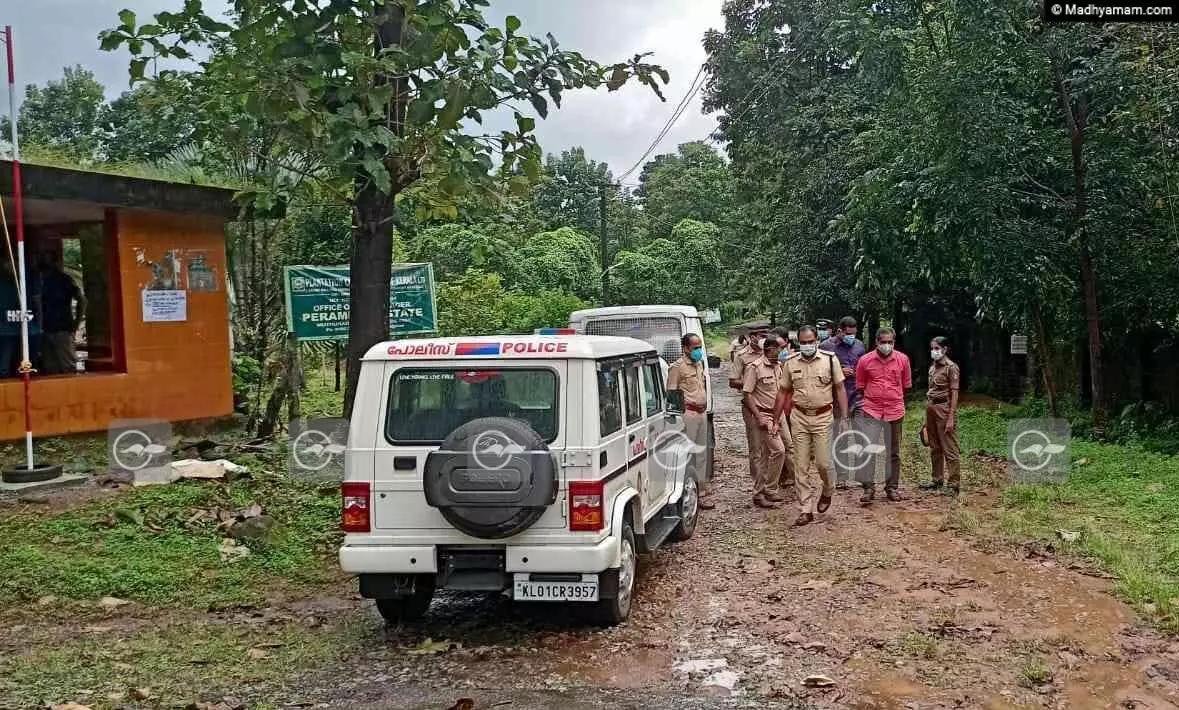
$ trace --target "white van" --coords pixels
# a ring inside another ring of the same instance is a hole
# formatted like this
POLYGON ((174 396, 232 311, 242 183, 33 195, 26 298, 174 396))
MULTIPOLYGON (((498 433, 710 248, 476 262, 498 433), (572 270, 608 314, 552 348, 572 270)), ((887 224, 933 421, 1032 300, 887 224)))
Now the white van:
MULTIPOLYGON (((680 305, 638 305, 595 308, 575 311, 570 315, 569 326, 579 333, 636 338, 651 344, 665 362, 663 370, 666 379, 667 366, 679 359, 682 353, 682 337, 689 332, 701 336, 706 363, 713 363, 705 343, 702 319, 696 307, 680 305)), ((708 450, 705 456, 706 468, 705 478, 710 481, 713 477, 715 444, 713 392, 711 378, 706 378, 707 405, 708 450)))
POLYGON ((683 540, 693 535, 698 513, 697 481, 684 475, 690 448, 680 415, 665 411, 665 391, 658 356, 648 343, 630 338, 539 334, 514 336, 406 340, 375 345, 363 358, 357 397, 353 408, 342 488, 344 540, 338 555, 343 571, 359 575, 361 596, 375 599, 382 616, 394 623, 423 616, 436 589, 504 592, 517 600, 578 603, 591 608, 602 623, 617 624, 629 617, 635 581, 636 554, 652 551, 668 540, 683 540))

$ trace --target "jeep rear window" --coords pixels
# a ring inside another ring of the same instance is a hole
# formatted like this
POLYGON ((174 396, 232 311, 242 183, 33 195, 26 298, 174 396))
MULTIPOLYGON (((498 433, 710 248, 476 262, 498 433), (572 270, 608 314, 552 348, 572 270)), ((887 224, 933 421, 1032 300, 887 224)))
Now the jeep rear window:
POLYGON ((512 417, 524 420, 549 444, 555 439, 558 428, 558 383, 556 373, 548 369, 493 369, 407 368, 396 371, 391 384, 385 432, 389 443, 440 443, 456 428, 472 420, 487 417, 512 417))

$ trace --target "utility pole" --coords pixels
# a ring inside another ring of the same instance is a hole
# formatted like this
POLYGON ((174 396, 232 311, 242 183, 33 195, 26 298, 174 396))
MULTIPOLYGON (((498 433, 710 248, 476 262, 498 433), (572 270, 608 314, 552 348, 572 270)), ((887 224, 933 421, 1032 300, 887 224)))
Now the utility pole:
POLYGON ((600 187, 600 232, 599 236, 600 244, 601 278, 601 296, 602 306, 609 306, 609 273, 607 225, 607 211, 608 183, 604 181, 600 187))

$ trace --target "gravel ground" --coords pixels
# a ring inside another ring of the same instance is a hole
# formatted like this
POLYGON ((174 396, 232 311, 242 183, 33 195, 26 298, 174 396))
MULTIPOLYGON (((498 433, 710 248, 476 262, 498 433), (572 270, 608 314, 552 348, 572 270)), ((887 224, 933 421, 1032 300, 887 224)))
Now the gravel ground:
POLYGON ((342 666, 300 680, 303 693, 331 707, 446 708, 464 696, 476 700, 475 708, 632 708, 829 707, 900 709, 933 708, 1100 708, 1179 709, 1179 645, 1140 626, 1129 608, 1109 597, 1109 581, 1070 569, 1046 551, 990 549, 947 529, 947 520, 992 503, 993 491, 972 491, 963 504, 910 491, 908 500, 860 508, 856 491, 840 491, 831 510, 814 525, 791 530, 795 508, 764 512, 749 505, 749 480, 737 400, 716 374, 718 509, 705 513, 694 539, 659 551, 641 566, 636 607, 626 626, 605 630, 587 627, 561 609, 515 605, 496 598, 440 598, 422 625, 383 631, 384 643, 373 643, 342 666), (410 655, 428 639, 461 645, 441 654, 410 655), (827 676, 830 687, 806 688, 805 677, 827 676))

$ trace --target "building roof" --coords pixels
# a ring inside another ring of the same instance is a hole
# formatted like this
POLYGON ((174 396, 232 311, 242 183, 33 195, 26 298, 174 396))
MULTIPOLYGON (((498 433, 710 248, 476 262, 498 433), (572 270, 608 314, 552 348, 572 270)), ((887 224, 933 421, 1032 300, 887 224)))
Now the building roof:
MULTIPOLYGON (((169 182, 160 180, 117 175, 106 173, 33 164, 21 163, 23 196, 30 199, 53 200, 97 204, 101 206, 156 210, 170 212, 204 214, 228 219, 238 216, 238 207, 233 201, 234 189, 169 182)), ((12 194, 12 165, 10 160, 0 160, 0 194, 7 196, 12 194)))
POLYGON ((625 337, 584 335, 507 335, 449 338, 411 339, 386 342, 375 345, 362 358, 368 361, 410 360, 449 360, 453 361, 519 359, 597 359, 646 354, 657 355, 651 345, 643 341, 625 337))
POLYGON ((634 306, 621 306, 586 309, 574 311, 570 316, 570 322, 593 317, 622 317, 638 315, 665 314, 674 314, 681 315, 687 318, 699 318, 698 310, 694 306, 676 305, 636 305, 634 306))

